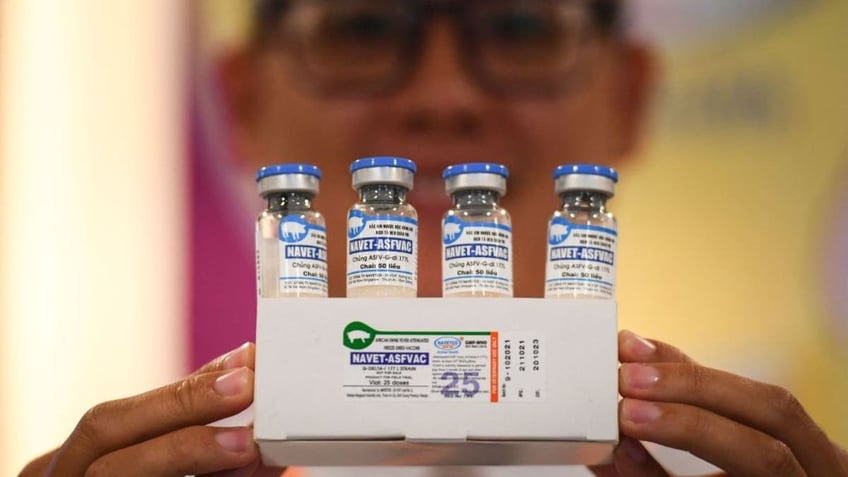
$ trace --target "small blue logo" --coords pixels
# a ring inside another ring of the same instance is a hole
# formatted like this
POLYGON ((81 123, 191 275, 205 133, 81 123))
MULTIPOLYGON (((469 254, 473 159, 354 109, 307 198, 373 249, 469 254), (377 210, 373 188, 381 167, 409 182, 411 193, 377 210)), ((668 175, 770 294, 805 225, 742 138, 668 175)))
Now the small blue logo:
POLYGON ((368 218, 365 214, 357 210, 352 210, 349 215, 348 222, 348 238, 354 238, 361 234, 364 231, 368 218))
POLYGON ((454 351, 459 349, 462 345, 462 341, 458 338, 450 336, 438 337, 440 338, 435 339, 433 343, 436 348, 443 351, 454 351))
POLYGON ((288 216, 281 221, 279 228, 279 239, 286 243, 296 243, 300 242, 306 238, 312 225, 302 218, 297 216, 288 216))
POLYGON ((443 227, 443 238, 444 244, 449 245, 457 241, 463 234, 465 223, 457 217, 449 217, 445 219, 443 227))
POLYGON ((569 236, 573 225, 565 219, 560 217, 556 217, 551 221, 549 229, 549 243, 552 245, 558 245, 564 242, 569 236))

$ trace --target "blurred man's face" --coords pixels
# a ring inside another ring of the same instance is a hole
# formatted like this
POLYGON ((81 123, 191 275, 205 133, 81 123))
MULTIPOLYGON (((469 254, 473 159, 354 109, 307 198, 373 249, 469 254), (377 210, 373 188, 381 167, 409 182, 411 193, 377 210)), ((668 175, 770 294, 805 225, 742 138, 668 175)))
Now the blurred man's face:
MULTIPOLYGON (((558 205, 550 178, 555 165, 574 162, 612 164, 631 152, 638 129, 646 84, 644 55, 599 26, 586 2, 567 0, 505 0, 453 2, 453 16, 428 12, 398 0, 295 0, 256 54, 249 86, 252 104, 239 129, 240 145, 257 166, 283 162, 303 162, 319 164, 325 174, 317 207, 328 216, 329 231, 344 230, 345 211, 357 198, 351 188, 348 167, 352 159, 374 155, 404 156, 416 160, 420 171, 409 199, 420 213, 419 287, 421 296, 440 295, 440 217, 450 206, 440 175, 448 165, 466 162, 496 162, 506 165, 512 173, 504 206, 514 215, 516 296, 539 296, 542 292, 546 219, 558 205)), ((343 294, 344 272, 343 247, 331 246, 331 294, 343 294)))

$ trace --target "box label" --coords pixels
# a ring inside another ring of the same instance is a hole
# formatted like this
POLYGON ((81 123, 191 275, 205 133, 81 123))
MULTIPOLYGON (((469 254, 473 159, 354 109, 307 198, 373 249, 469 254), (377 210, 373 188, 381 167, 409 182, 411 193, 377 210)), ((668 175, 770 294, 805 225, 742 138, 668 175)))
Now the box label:
POLYGON ((545 399, 546 367, 544 356, 544 340, 540 333, 523 332, 473 331, 384 331, 375 329, 361 322, 352 322, 343 329, 344 367, 343 393, 348 400, 374 400, 393 401, 426 400, 464 402, 533 402, 545 399))

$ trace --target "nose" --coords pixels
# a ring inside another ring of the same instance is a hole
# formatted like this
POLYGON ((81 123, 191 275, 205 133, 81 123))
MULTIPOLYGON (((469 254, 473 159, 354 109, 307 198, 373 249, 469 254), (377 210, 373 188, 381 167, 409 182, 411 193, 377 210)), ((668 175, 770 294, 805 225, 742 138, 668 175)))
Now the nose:
POLYGON ((390 99, 397 121, 397 125, 403 134, 424 135, 444 139, 466 139, 478 136, 485 126, 486 111, 490 106, 491 100, 472 79, 464 65, 458 35, 450 21, 446 19, 435 19, 430 25, 422 41, 419 60, 406 85, 390 99))

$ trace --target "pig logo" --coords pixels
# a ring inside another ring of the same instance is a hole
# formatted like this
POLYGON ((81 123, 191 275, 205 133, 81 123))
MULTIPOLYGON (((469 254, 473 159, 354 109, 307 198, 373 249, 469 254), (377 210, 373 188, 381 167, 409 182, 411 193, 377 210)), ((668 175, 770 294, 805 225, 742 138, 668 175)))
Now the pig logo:
POLYGON ((279 239, 286 243, 298 243, 306 238, 311 227, 311 225, 302 218, 295 216, 288 216, 280 223, 279 230, 279 239))
POLYGON ((356 351, 365 349, 372 344, 380 332, 361 322, 350 322, 343 330, 342 337, 343 345, 348 348, 356 351))
POLYGON ((367 220, 366 216, 361 212, 353 210, 355 211, 351 211, 348 220, 348 234, 349 238, 353 238, 361 234, 365 227, 367 220))
POLYGON ((364 345, 370 337, 370 333, 366 331, 362 330, 352 330, 347 333, 348 339, 351 343, 355 343, 360 342, 364 345))
POLYGON ((449 217, 444 221, 443 232, 443 240, 445 244, 451 244, 457 241, 462 236, 465 224, 459 219, 455 217, 449 217))
POLYGON ((571 224, 564 219, 560 218, 555 218, 551 223, 549 230, 549 243, 552 245, 556 245, 560 244, 566 240, 570 234, 571 228, 571 224))

